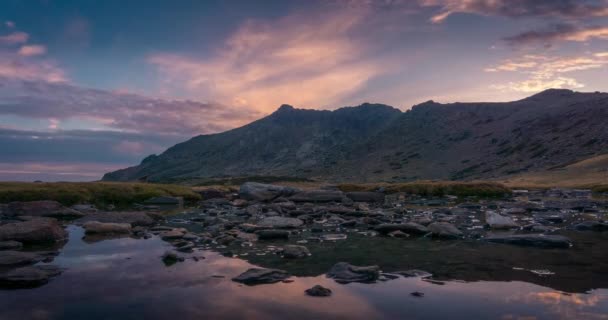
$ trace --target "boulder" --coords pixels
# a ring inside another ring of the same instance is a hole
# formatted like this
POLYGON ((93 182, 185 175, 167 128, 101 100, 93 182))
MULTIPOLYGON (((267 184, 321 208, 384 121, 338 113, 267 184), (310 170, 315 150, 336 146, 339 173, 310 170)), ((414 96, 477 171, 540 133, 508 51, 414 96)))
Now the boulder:
POLYGON ((181 197, 161 196, 160 197, 156 197, 150 198, 144 201, 145 204, 150 205, 183 205, 183 198, 181 197))
POLYGON ((67 218, 76 218, 84 216, 85 214, 81 212, 65 207, 57 201, 47 200, 40 201, 18 202, 12 202, 7 205, 5 210, 3 210, 3 214, 7 216, 27 216, 44 217, 67 218))
POLYGON ((233 281, 249 285, 265 284, 269 284, 279 282, 284 280, 290 277, 289 273, 285 271, 276 269, 256 268, 250 268, 245 272, 234 278, 232 278, 233 281))
POLYGON ((215 188, 207 188, 203 189, 200 189, 196 191, 197 193, 201 195, 202 199, 205 200, 219 198, 225 198, 227 194, 223 191, 215 188))
POLYGON ((453 224, 445 222, 435 222, 428 225, 428 229, 432 234, 435 237, 447 239, 453 239, 462 237, 463 233, 457 228, 453 224))
POLYGON ((34 252, 10 251, 0 251, 0 267, 14 266, 18 266, 32 264, 44 260, 44 256, 34 252))
POLYGON ((345 262, 339 262, 333 266, 327 274, 327 277, 333 279, 339 283, 362 282, 372 282, 376 281, 379 277, 380 273, 378 266, 354 266, 349 264, 345 262))
POLYGON ((305 293, 310 296, 321 297, 326 297, 331 295, 332 291, 331 290, 320 285, 316 285, 311 288, 305 290, 305 293))
POLYGON ((71 206, 71 209, 75 210, 80 212, 87 213, 97 212, 98 210, 94 205, 90 204, 78 204, 71 206))
POLYGON ((252 182, 247 182, 242 184, 239 190, 239 197, 240 197, 246 200, 255 201, 270 201, 276 198, 281 197, 287 197, 292 195, 298 191, 298 189, 288 187, 252 182))
POLYGON ((385 193, 373 192, 347 192, 345 196, 356 202, 384 202, 385 197, 385 193))
POLYGON ((584 221, 574 226, 575 229, 581 231, 595 231, 597 232, 608 231, 608 223, 605 223, 597 221, 584 221))
POLYGON ((382 234, 387 234, 394 231, 401 231, 409 234, 418 235, 423 235, 429 232, 428 228, 416 223, 410 222, 409 223, 395 224, 381 224, 377 225, 374 229, 382 234))
POLYGON ((287 245, 283 247, 282 254, 283 257, 289 259, 304 258, 309 256, 310 255, 310 251, 305 246, 293 245, 287 245))
POLYGON ((522 246, 526 246, 546 248, 569 248, 572 243, 567 237, 557 235, 527 234, 521 234, 517 235, 496 235, 487 237, 485 240, 489 242, 497 243, 501 243, 522 246))
POLYGON ((258 222, 257 225, 259 227, 265 228, 288 229, 297 228, 303 225, 303 221, 297 218, 284 217, 276 216, 267 217, 258 222))
POLYGON ((138 226, 150 226, 156 223, 154 218, 149 214, 145 212, 137 211, 132 212, 101 212, 89 214, 81 218, 76 220, 77 223, 83 223, 93 221, 108 223, 127 223, 132 225, 133 227, 138 226))
POLYGON ((259 241, 260 240, 267 240, 284 239, 288 239, 290 234, 289 231, 285 230, 267 229, 263 230, 259 230, 254 233, 258 236, 259 241))
POLYGON ((314 203, 327 202, 340 202, 344 196, 343 192, 335 190, 310 190, 308 191, 302 191, 297 193, 289 198, 291 201, 298 202, 310 202, 314 203))
POLYGON ((131 233, 132 227, 131 229, 131 224, 125 223, 106 223, 94 221, 90 221, 83 224, 83 228, 85 229, 85 233, 90 234, 126 234, 131 233))
POLYGON ((0 225, 0 241, 5 241, 9 240, 18 241, 26 244, 47 243, 60 241, 66 239, 67 233, 55 219, 49 218, 35 218, 27 221, 11 223, 0 225))
POLYGON ((50 265, 39 265, 35 266, 27 266, 11 270, 3 274, 0 274, 0 287, 13 289, 20 288, 33 288, 45 284, 53 277, 59 275, 62 271, 62 269, 56 266, 50 265))
POLYGON ((494 211, 487 211, 485 214, 486 223, 493 229, 507 229, 516 228, 520 226, 513 221, 510 217, 504 216, 494 211))
POLYGON ((21 249, 23 245, 21 242, 15 241, 1 241, 0 244, 0 250, 16 250, 21 249))

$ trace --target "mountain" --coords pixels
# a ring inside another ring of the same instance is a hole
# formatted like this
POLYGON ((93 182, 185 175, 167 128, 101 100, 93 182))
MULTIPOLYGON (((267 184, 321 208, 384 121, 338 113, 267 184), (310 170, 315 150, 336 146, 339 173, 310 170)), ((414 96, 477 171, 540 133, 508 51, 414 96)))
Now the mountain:
POLYGON ((499 177, 531 172, 542 171, 608 152, 608 93, 583 93, 560 89, 550 89, 522 100, 503 103, 459 103, 443 104, 430 101, 415 106, 406 112, 384 105, 366 103, 356 107, 346 107, 331 111, 297 109, 285 104, 271 115, 239 128, 216 134, 198 136, 170 148, 160 155, 147 157, 140 165, 105 174, 103 180, 122 181, 135 180, 164 181, 176 179, 240 176, 286 176, 341 181, 410 181, 420 179, 451 179, 456 180, 499 177))

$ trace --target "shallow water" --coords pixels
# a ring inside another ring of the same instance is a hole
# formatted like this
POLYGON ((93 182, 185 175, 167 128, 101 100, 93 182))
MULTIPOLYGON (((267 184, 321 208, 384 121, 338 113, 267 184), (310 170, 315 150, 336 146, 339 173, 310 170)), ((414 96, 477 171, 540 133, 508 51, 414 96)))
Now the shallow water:
MULTIPOLYGON (((347 240, 307 244, 313 255, 302 260, 286 261, 271 253, 263 256, 252 254, 243 257, 231 258, 212 251, 197 251, 183 256, 202 258, 197 261, 190 258, 170 266, 164 266, 160 256, 171 246, 155 237, 148 239, 123 238, 88 242, 81 240, 84 234, 82 228, 69 226, 70 239, 52 263, 67 268, 65 272, 38 289, 0 290, 0 319, 317 319, 608 319, 607 251, 602 242, 592 240, 603 235, 587 235, 576 241, 582 245, 565 250, 547 250, 472 243, 464 241, 446 242, 365 237, 350 233, 347 240), (415 268, 433 272, 435 281, 428 281, 418 278, 402 278, 371 284, 338 284, 322 275, 333 263, 344 260, 357 265, 378 264, 387 272, 415 268), (253 266, 251 262, 266 267, 278 267, 297 275, 291 278, 294 282, 252 286, 242 285, 229 280, 253 266), (305 296, 304 290, 318 283, 333 290, 332 297, 322 298, 305 296), (554 274, 544 275, 531 271, 544 269, 554 274), (424 297, 415 297, 410 294, 415 291, 424 293, 424 297)), ((259 251, 268 245, 258 243, 259 251)))

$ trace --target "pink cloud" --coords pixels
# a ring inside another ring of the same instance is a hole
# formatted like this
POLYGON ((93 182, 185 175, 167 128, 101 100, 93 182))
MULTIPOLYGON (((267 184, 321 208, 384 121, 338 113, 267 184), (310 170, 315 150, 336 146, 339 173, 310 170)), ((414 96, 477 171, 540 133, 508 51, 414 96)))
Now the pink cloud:
POLYGON ((22 56, 33 56, 42 55, 46 53, 46 47, 42 45, 24 45, 19 49, 18 54, 22 56))
POLYGON ((13 21, 5 21, 5 26, 8 28, 15 28, 16 25, 15 24, 13 21))
POLYGON ((5 36, 0 36, 0 44, 14 44, 25 43, 29 39, 29 35, 27 33, 23 32, 14 32, 10 34, 5 36))
POLYGON ((25 59, 21 56, 12 53, 0 52, 0 77, 31 81, 38 80, 46 81, 55 83, 67 81, 67 77, 64 71, 53 62, 49 60, 39 60, 25 59))

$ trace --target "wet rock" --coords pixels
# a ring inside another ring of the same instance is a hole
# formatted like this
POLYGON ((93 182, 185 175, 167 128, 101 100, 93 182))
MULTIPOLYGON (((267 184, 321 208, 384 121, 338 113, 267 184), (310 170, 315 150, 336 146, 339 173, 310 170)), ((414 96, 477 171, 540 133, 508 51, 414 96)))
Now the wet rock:
POLYGON ((516 228, 520 226, 513 221, 510 217, 504 216, 494 211, 487 211, 485 214, 486 223, 493 229, 507 229, 516 228))
POLYGON ((384 202, 385 196, 385 194, 377 192, 348 192, 344 195, 352 200, 356 202, 384 202))
POLYGON ((570 240, 566 237, 558 235, 527 234, 523 234, 519 235, 494 235, 486 238, 485 240, 489 242, 497 243, 501 243, 521 246, 525 246, 547 248, 569 248, 572 244, 570 240))
POLYGON ((291 201, 298 202, 309 202, 313 203, 332 202, 340 202, 344 196, 343 192, 334 190, 310 190, 308 191, 302 191, 297 193, 289 198, 291 201))
POLYGON ((1 241, 0 244, 0 250, 16 250, 21 249, 23 245, 21 242, 15 241, 1 241))
POLYGON ((62 269, 56 266, 50 265, 40 265, 36 266, 27 266, 11 270, 3 274, 0 274, 0 287, 13 289, 20 288, 31 288, 40 286, 45 284, 52 278, 62 273, 62 269))
POLYGON ((375 281, 379 278, 380 274, 378 266, 354 266, 349 264, 345 262, 339 262, 333 266, 327 274, 327 277, 333 279, 339 283, 362 282, 371 282, 375 281))
POLYGON ((204 200, 219 198, 225 198, 227 193, 223 191, 215 188, 206 188, 204 189, 200 189, 196 191, 202 198, 204 200))
POLYGON ((409 294, 415 297, 424 297, 424 293, 416 291, 411 293, 409 294))
POLYGON ((305 290, 305 293, 310 296, 320 297, 324 297, 331 296, 332 292, 331 290, 320 285, 316 285, 311 288, 305 290))
POLYGON ((12 202, 7 205, 5 210, 3 210, 3 214, 7 216, 28 216, 43 217, 66 218, 75 218, 84 216, 85 214, 81 212, 65 207, 56 201, 46 200, 40 201, 18 202, 12 202))
POLYGON ((447 239, 453 239, 462 237, 463 233, 457 228, 453 224, 445 222, 437 222, 431 223, 428 227, 428 229, 432 234, 435 237, 447 239))
POLYGON ((432 277, 432 274, 423 270, 411 269, 412 270, 399 271, 393 272, 393 273, 401 275, 405 277, 411 277, 428 278, 432 277))
POLYGON ((289 231, 285 230, 268 229, 264 230, 259 230, 254 233, 258 236, 259 241, 260 240, 264 240, 287 239, 289 238, 289 231))
POLYGON ((387 235, 394 238, 408 238, 410 235, 401 231, 402 230, 394 230, 396 231, 389 232, 387 235))
POLYGON ((0 241, 12 240, 21 242, 25 244, 47 243, 60 241, 65 239, 67 237, 67 233, 55 219, 49 218, 35 218, 27 221, 12 223, 8 223, 0 226, 0 241))
POLYGON ((182 239, 183 237, 187 232, 187 230, 183 228, 176 228, 171 230, 162 232, 160 236, 162 240, 171 240, 182 239))
POLYGON ((382 234, 387 234, 391 232, 399 230, 406 233, 416 235, 421 235, 426 234, 429 232, 428 228, 416 223, 410 222, 409 223, 397 224, 382 224, 378 225, 373 229, 382 234))
POLYGON ((581 231, 594 231, 599 232, 608 231, 608 223, 605 223, 597 221, 584 221, 574 226, 575 229, 581 231))
POLYGON ((321 236, 320 239, 324 241, 332 241, 343 240, 347 239, 347 235, 345 234, 325 234, 321 236))
POLYGON ((289 259, 304 258, 310 256, 310 251, 305 246, 293 245, 287 245, 283 247, 282 254, 283 257, 289 259))
POLYGON ((248 201, 244 199, 236 199, 231 202, 232 207, 233 206, 238 207, 240 208, 245 207, 248 205, 248 201))
POLYGON ((97 212, 98 210, 94 205, 90 204, 77 204, 70 207, 71 209, 84 213, 90 213, 97 212))
POLYGON ((285 271, 276 269, 256 268, 250 268, 245 272, 234 278, 232 278, 233 281, 241 283, 248 285, 269 284, 279 282, 285 280, 291 276, 285 271))
POLYGON ((83 224, 83 228, 85 229, 85 233, 90 234, 126 234, 131 233, 131 225, 127 223, 105 223, 94 221, 90 221, 83 224))
POLYGON ((45 257, 37 253, 33 252, 11 251, 0 251, 0 266, 16 266, 32 264, 44 260, 45 257))
POLYGON ((107 223, 128 223, 133 226, 150 226, 156 223, 154 218, 146 212, 135 211, 133 212, 101 212, 90 214, 82 218, 76 220, 77 223, 85 223, 91 221, 95 221, 107 223))
POLYGON ((286 197, 291 196, 299 190, 294 188, 253 182, 246 182, 240 186, 239 195, 242 199, 253 201, 270 201, 281 196, 286 197))
POLYGON ((260 227, 267 228, 286 229, 293 228, 297 228, 303 225, 303 221, 297 218, 284 217, 276 216, 268 217, 263 219, 256 224, 260 227))
POLYGON ((179 256, 179 254, 177 252, 173 251, 167 251, 163 254, 162 259, 164 264, 168 266, 174 264, 178 262, 181 262, 185 260, 183 257, 179 256))
POLYGON ((566 216, 563 214, 559 212, 544 212, 542 213, 538 213, 534 214, 533 218, 539 222, 547 224, 550 223, 562 223, 566 220, 566 216))

